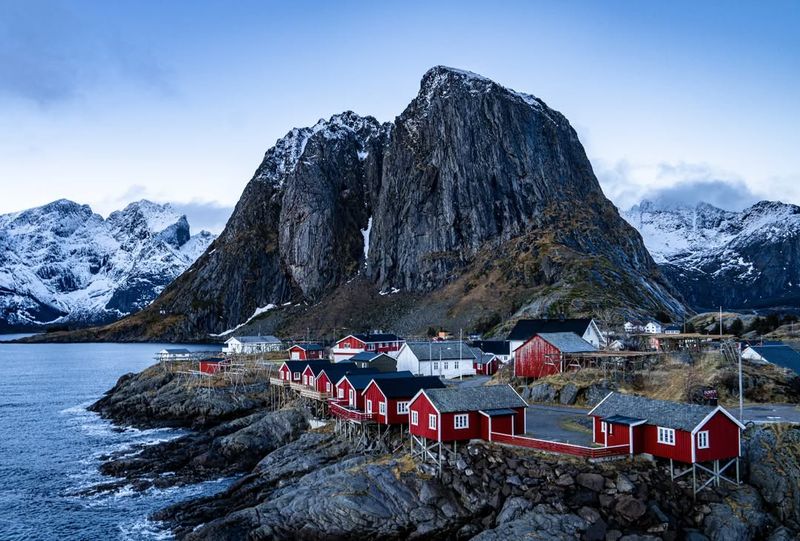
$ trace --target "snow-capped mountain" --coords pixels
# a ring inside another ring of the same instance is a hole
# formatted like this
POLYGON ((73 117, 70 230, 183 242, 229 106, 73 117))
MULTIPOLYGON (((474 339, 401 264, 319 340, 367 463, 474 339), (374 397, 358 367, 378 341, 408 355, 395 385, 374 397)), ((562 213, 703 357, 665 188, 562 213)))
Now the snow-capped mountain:
POLYGON ((59 200, 44 206, 0 216, 0 329, 34 327, 43 324, 84 324, 108 322, 144 308, 174 279, 193 263, 216 237, 205 230, 191 237, 188 221, 170 206, 157 204, 145 200, 133 203, 104 219, 88 206, 65 200, 59 200))
POLYGON ((664 205, 645 201, 623 213, 623 217, 640 232, 647 247, 662 270, 693 307, 700 309, 722 306, 730 308, 756 308, 800 305, 800 207, 779 202, 762 201, 740 212, 731 212, 703 203, 693 206, 664 205))

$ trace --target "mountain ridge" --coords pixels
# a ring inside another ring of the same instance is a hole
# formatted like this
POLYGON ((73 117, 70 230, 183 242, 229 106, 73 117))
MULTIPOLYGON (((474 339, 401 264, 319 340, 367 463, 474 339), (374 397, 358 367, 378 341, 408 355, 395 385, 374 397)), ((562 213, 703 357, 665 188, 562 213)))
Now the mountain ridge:
POLYGON ((206 230, 192 236, 186 217, 176 212, 168 205, 161 205, 145 200, 134 202, 104 218, 89 207, 63 198, 42 206, 0 216, 0 327, 7 329, 37 329, 47 325, 79 326, 110 322, 142 309, 173 279, 198 257, 214 239, 206 230))

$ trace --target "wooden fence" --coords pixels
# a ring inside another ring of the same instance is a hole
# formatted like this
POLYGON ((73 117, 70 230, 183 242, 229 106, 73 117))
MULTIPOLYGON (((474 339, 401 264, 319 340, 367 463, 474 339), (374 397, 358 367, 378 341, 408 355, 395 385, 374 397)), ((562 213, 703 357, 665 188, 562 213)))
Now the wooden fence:
POLYGON ((567 454, 592 459, 605 458, 625 455, 629 453, 629 444, 605 447, 590 447, 554 441, 537 439, 529 437, 491 432, 491 441, 494 442, 529 448, 550 452, 567 454))

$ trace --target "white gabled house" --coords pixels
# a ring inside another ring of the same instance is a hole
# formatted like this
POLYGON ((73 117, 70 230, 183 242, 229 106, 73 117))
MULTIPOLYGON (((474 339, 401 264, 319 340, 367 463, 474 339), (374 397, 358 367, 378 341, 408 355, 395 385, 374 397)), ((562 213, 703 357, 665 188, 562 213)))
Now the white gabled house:
POLYGON ((282 341, 276 337, 271 335, 265 336, 244 336, 232 337, 226 340, 223 352, 229 354, 253 354, 257 353, 282 351, 283 348, 282 341))
POLYGON ((429 342, 406 342, 397 353, 397 371, 407 370, 416 375, 429 376, 437 376, 449 379, 476 374, 475 363, 484 355, 481 351, 471 347, 464 342, 456 341, 433 341, 429 342))
POLYGON ((651 320, 644 326, 644 331, 649 334, 659 334, 663 332, 663 325, 657 321, 651 320))

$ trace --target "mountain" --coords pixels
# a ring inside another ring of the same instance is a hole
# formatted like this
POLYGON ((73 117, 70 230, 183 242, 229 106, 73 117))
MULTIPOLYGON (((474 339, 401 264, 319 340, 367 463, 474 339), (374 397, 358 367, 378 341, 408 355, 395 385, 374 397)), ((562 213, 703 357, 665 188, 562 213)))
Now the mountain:
POLYGON ((59 200, 44 206, 0 216, 0 329, 34 329, 44 324, 86 325, 110 322, 143 309, 175 278, 183 272, 214 241, 214 236, 204 231, 191 237, 186 217, 178 214, 170 206, 144 201, 133 203, 104 219, 89 207, 66 200, 59 200))
POLYGON ((267 151, 215 245, 141 313, 89 334, 72 335, 64 339, 142 340, 146 339, 191 340, 227 332, 255 319, 259 330, 297 336, 386 327, 407 334, 421 333, 433 325, 489 330, 521 314, 586 314, 608 309, 646 313, 680 313, 683 309, 637 235, 603 194, 576 134, 565 117, 537 98, 501 86, 477 74, 439 66, 424 74, 418 94, 392 124, 346 112, 306 128, 292 130, 267 151))
POLYGON ((762 201, 740 212, 731 212, 703 203, 692 206, 661 205, 647 200, 624 213, 624 218, 640 232, 646 245, 664 273, 694 308, 699 310, 712 309, 722 306, 729 309, 746 308, 800 307, 800 207, 779 202, 762 201))

